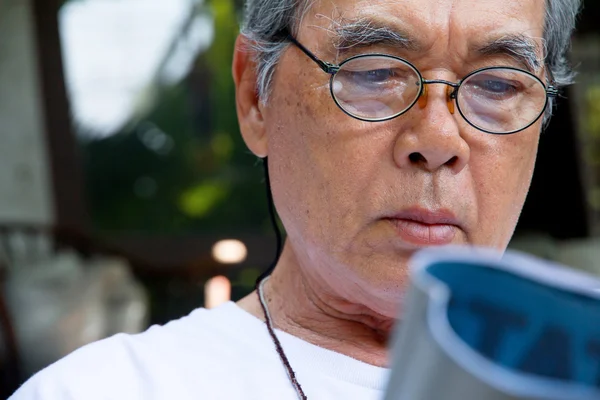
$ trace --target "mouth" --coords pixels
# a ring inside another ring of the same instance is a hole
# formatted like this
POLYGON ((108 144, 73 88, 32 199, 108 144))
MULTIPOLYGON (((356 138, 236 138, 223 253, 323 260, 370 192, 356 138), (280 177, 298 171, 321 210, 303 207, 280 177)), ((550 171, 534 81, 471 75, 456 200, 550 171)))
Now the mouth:
POLYGON ((447 210, 442 209, 438 210, 429 210, 421 208, 412 208, 385 218, 390 223, 401 240, 414 247, 441 246, 451 244, 461 229, 459 222, 453 213, 447 210))

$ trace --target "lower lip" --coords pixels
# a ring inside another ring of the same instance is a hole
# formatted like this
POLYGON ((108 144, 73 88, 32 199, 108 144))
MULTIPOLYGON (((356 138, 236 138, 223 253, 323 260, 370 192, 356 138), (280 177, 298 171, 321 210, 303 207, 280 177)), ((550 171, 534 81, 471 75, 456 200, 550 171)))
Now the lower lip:
POLYGON ((456 235, 458 229, 455 225, 441 224, 426 224, 411 220, 401 219, 390 219, 390 221, 394 227, 397 233, 405 242, 419 246, 438 246, 447 245, 451 243, 456 235))

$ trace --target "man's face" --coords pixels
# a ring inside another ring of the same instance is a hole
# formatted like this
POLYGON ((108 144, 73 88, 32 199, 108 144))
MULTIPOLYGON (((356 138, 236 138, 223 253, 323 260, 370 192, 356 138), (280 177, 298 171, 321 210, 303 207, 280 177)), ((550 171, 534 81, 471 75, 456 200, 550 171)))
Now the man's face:
MULTIPOLYGON (((532 177, 540 130, 541 120, 526 130, 507 136, 486 134, 468 125, 458 113, 450 114, 444 85, 430 85, 427 106, 416 105, 404 115, 386 122, 368 123, 351 118, 336 107, 329 90, 329 76, 295 47, 290 47, 285 53, 275 75, 272 95, 262 112, 268 138, 268 153, 274 199, 299 263, 306 272, 337 286, 341 295, 351 298, 370 296, 396 301, 405 280, 407 260, 415 250, 430 245, 465 244, 505 249, 514 229, 532 177)), ((301 23, 297 39, 324 61, 338 63, 352 55, 368 53, 387 53, 407 59, 419 69, 425 79, 440 79, 456 82, 477 68, 499 65, 525 69, 518 59, 500 51, 485 55, 477 50, 508 35, 525 36, 541 46, 545 6, 543 0, 361 0, 323 0, 315 3, 301 23), (418 50, 400 50, 384 43, 341 51, 334 46, 339 25, 358 21, 402 31, 418 44, 418 50)), ((393 314, 392 308, 383 307, 381 312, 393 314)), ((535 74, 545 81, 542 70, 535 74)))

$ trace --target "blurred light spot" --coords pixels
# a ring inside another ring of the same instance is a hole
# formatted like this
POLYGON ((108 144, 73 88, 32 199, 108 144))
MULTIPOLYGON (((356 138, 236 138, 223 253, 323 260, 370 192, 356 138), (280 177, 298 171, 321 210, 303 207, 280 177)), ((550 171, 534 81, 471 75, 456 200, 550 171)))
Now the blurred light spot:
POLYGON ((210 309, 218 306, 231 300, 231 283, 226 277, 222 276, 217 276, 207 281, 205 285, 205 299, 204 304, 206 308, 210 309))
POLYGON ((158 185, 155 179, 145 176, 137 179, 134 185, 134 193, 139 197, 145 199, 151 198, 155 195, 158 190, 158 185))
POLYGON ((212 253, 214 259, 219 262, 223 264, 237 264, 242 262, 246 259, 247 255, 247 249, 244 243, 238 240, 224 240, 218 242, 213 246, 212 253))
POLYGON ((153 124, 151 123, 144 123, 138 130, 138 138, 148 149, 153 151, 160 155, 168 155, 173 149, 175 144, 173 139, 167 134, 153 124))

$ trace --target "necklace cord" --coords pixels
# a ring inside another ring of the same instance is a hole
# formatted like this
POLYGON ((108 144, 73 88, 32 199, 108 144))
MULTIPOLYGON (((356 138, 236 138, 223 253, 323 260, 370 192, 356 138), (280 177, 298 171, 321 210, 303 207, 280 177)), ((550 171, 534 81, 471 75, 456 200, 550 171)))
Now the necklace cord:
POLYGON ((270 278, 267 277, 259 283, 257 290, 261 306, 264 312, 266 325, 277 352, 285 368, 289 378, 298 396, 302 400, 307 400, 307 397, 296 377, 294 370, 293 370, 280 342, 275 333, 272 322, 272 319, 265 301, 263 289, 264 283, 270 278))

